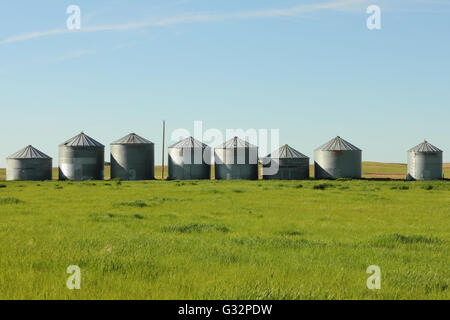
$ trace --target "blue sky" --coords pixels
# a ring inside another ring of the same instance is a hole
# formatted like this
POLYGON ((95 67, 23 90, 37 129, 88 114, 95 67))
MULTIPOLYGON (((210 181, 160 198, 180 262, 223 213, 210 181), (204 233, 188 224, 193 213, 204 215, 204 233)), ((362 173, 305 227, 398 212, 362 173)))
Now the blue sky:
POLYGON ((406 163, 406 150, 425 139, 444 150, 444 161, 450 162, 450 1, 438 0, 434 1, 394 0, 387 1, 341 0, 302 1, 298 0, 266 1, 202 0, 128 1, 27 1, 17 0, 0 3, 0 168, 5 166, 5 158, 30 143, 53 157, 56 167, 59 144, 82 131, 106 145, 109 160, 109 143, 131 132, 135 132, 155 142, 158 164, 161 151, 161 120, 166 119, 168 134, 179 127, 193 130, 194 120, 202 120, 205 128, 280 129, 281 143, 287 143, 312 158, 314 149, 338 134, 363 150, 363 160, 406 163), (66 31, 67 7, 72 4, 81 7, 82 32, 66 31), (382 30, 366 29, 366 8, 373 3, 381 7, 382 30))

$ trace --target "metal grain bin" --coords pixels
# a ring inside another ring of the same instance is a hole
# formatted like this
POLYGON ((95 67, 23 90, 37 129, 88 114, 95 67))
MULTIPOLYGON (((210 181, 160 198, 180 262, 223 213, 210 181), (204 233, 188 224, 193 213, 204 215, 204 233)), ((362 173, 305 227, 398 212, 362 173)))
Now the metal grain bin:
POLYGON ((111 179, 115 178, 119 178, 123 180, 149 180, 154 179, 154 144, 151 142, 133 133, 132 133, 110 144, 111 156, 111 179))
POLYGON ((30 145, 15 153, 7 158, 7 166, 6 179, 9 180, 36 181, 52 180, 52 158, 48 156, 30 145))
POLYGON ((356 178, 361 178, 362 174, 362 152, 360 149, 348 142, 338 136, 315 150, 314 155, 315 161, 314 166, 315 179, 356 178))
POLYGON ((237 137, 234 137, 223 144, 215 148, 215 179, 237 179, 258 180, 258 147, 255 146, 237 137))
POLYGON ((443 151, 436 147, 432 145, 425 140, 424 142, 407 151, 408 157, 407 180, 435 180, 443 178, 443 151))
POLYGON ((78 135, 65 142, 59 146, 59 180, 66 180, 81 181, 84 180, 104 180, 104 146, 100 143, 83 133, 83 132, 78 135))
POLYGON ((168 148, 168 180, 190 180, 211 179, 211 167, 210 163, 211 155, 211 148, 205 144, 191 137, 185 139, 176 143, 168 148))
POLYGON ((309 179, 309 158, 286 144, 265 157, 263 160, 263 169, 262 174, 264 180, 296 180, 309 179), (272 174, 277 167, 278 167, 278 171, 276 174, 272 174))

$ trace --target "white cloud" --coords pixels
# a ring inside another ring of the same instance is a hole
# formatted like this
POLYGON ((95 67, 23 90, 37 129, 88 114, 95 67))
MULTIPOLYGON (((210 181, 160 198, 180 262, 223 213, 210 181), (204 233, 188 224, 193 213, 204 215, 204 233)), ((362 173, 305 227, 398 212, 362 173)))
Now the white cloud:
POLYGON ((292 16, 297 16, 301 14, 324 10, 346 11, 350 10, 354 10, 356 6, 366 3, 370 0, 335 0, 327 2, 312 4, 304 4, 282 9, 271 9, 232 13, 228 14, 189 14, 162 19, 139 22, 133 22, 124 24, 97 26, 83 27, 79 30, 57 29, 38 32, 34 32, 10 37, 0 41, 0 45, 33 39, 47 36, 73 33, 88 32, 115 31, 122 31, 152 27, 161 27, 185 23, 212 22, 217 22, 221 21, 260 18, 270 18, 292 16))

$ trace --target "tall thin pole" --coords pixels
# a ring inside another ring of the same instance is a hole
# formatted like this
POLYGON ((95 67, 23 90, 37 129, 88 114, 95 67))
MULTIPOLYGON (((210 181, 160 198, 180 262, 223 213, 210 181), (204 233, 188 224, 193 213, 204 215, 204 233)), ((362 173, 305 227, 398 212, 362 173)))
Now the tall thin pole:
POLYGON ((165 146, 165 120, 163 120, 163 129, 162 146, 162 171, 161 178, 163 181, 164 177, 164 162, 165 146))

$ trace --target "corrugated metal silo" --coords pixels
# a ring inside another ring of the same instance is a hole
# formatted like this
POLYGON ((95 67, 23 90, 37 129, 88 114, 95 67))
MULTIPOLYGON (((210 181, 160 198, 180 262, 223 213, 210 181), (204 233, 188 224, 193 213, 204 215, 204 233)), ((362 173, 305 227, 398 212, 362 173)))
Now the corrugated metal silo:
POLYGON ((314 155, 315 160, 314 167, 315 179, 355 178, 361 178, 362 174, 362 152, 360 149, 348 142, 338 136, 315 150, 314 155))
POLYGON ((83 132, 78 135, 70 139, 59 146, 59 180, 66 180, 81 181, 84 180, 104 180, 104 146, 100 143, 83 133, 83 132))
POLYGON ((425 140, 424 142, 416 146, 408 151, 408 161, 407 180, 435 180, 443 178, 443 151, 436 147, 432 145, 425 140))
POLYGON ((52 180, 52 158, 48 156, 30 145, 15 153, 7 158, 7 180, 37 181, 52 180))
POLYGON ((286 144, 281 147, 270 154, 264 159, 263 168, 263 180, 271 180, 275 179, 280 180, 294 180, 309 179, 309 158, 286 144), (279 168, 277 174, 271 174, 274 166, 279 168))
POLYGON ((189 137, 176 143, 168 148, 168 180, 189 180, 211 179, 211 148, 205 144, 191 137, 189 137))
POLYGON ((234 137, 223 144, 215 148, 215 179, 237 179, 258 180, 258 147, 255 146, 237 137, 234 137))
POLYGON ((115 178, 119 178, 123 180, 149 180, 154 179, 154 144, 151 142, 133 133, 132 133, 110 144, 111 154, 111 179, 115 178))

